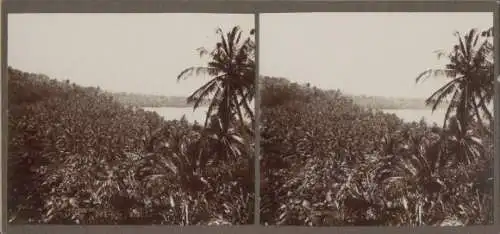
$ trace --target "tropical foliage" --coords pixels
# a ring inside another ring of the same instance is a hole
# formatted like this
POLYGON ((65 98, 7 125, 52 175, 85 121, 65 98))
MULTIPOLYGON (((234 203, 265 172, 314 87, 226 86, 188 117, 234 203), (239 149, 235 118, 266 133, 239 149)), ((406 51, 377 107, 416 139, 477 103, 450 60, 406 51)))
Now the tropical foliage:
POLYGON ((458 32, 454 33, 458 40, 458 44, 453 46, 452 52, 437 51, 438 57, 446 56, 449 62, 443 69, 429 69, 420 74, 415 81, 419 82, 422 79, 431 75, 444 76, 450 80, 430 96, 426 101, 427 104, 431 104, 434 111, 447 97, 450 100, 444 120, 444 127, 451 115, 455 115, 461 122, 478 121, 482 124, 484 116, 488 122, 493 121, 492 114, 486 105, 491 102, 494 94, 493 61, 492 36, 489 30, 480 34, 477 29, 471 29, 467 34, 463 36, 458 32))
MULTIPOLYGON (((224 129, 227 129, 234 118, 237 117, 243 124, 245 115, 253 119, 253 112, 250 103, 253 100, 255 92, 255 72, 254 51, 255 47, 254 42, 250 36, 247 40, 242 39, 242 31, 236 25, 230 32, 226 34, 220 29, 216 30, 221 40, 211 52, 204 48, 198 48, 201 56, 208 55, 211 57, 207 67, 191 67, 186 69, 180 73, 177 80, 185 79, 194 74, 204 73, 212 77, 210 81, 195 91, 192 95, 188 97, 188 102, 193 102, 195 108, 210 95, 213 94, 207 115, 207 122, 212 114, 216 113, 224 129)), ((254 35, 254 29, 249 34, 254 35)))
MULTIPOLYGON (((240 123, 233 118, 227 118, 227 113, 238 113, 234 108, 243 106, 249 115, 253 116, 252 109, 246 107, 243 100, 252 101, 251 93, 253 78, 251 39, 246 40, 241 48, 235 45, 241 38, 237 27, 226 37, 221 37, 222 43, 217 45, 208 69, 218 88, 211 107, 218 110, 216 115, 208 115, 205 126, 188 123, 185 119, 166 121, 155 113, 124 106, 98 88, 82 87, 68 81, 62 82, 37 74, 32 74, 9 68, 8 147, 8 211, 9 223, 18 224, 34 223, 55 224, 176 224, 180 225, 219 224, 252 224, 254 207, 253 203, 254 179, 253 170, 253 137, 245 129, 250 128, 247 122, 240 123), (240 64, 238 68, 234 68, 234 63, 240 64), (227 100, 232 101, 226 107, 227 100), (226 73, 219 74, 220 69, 226 73)), ((209 97, 207 93, 189 98, 198 104, 202 98, 209 97)))
POLYGON ((488 56, 491 52, 487 33, 478 35, 474 29, 464 37, 459 37, 459 45, 455 46, 449 57, 450 61, 446 68, 432 74, 444 73, 451 83, 434 93, 426 102, 435 109, 443 102, 448 105, 447 121, 443 127, 431 126, 424 121, 409 123, 404 122, 394 115, 361 107, 339 91, 327 91, 305 85, 296 84, 282 78, 265 77, 261 79, 261 139, 262 155, 261 168, 264 179, 261 192, 262 200, 261 215, 262 223, 270 225, 432 225, 458 225, 491 224, 493 212, 493 140, 489 130, 494 122, 485 108, 491 100, 493 87, 492 63, 488 56), (455 97, 447 103, 444 97, 449 94, 455 97), (481 116, 487 116, 489 121, 482 121, 481 116))

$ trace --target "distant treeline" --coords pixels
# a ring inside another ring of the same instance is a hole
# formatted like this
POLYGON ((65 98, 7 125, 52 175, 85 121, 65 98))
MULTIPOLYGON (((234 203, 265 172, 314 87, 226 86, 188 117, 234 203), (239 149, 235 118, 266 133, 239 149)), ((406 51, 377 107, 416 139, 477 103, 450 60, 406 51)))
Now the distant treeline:
MULTIPOLYGON (((188 103, 187 102, 187 97, 177 96, 171 96, 153 95, 130 93, 121 92, 117 93, 110 93, 111 96, 117 101, 125 105, 131 106, 144 107, 189 107, 193 105, 188 103)), ((208 101, 202 104, 207 106, 208 101)))
MULTIPOLYGON (((304 84, 292 83, 290 85, 295 88, 300 87, 313 90, 317 93, 320 92, 325 92, 329 96, 336 97, 340 95, 349 100, 354 104, 364 108, 379 109, 429 109, 433 106, 426 106, 426 98, 413 98, 391 97, 376 96, 360 95, 354 95, 346 93, 343 91, 338 89, 328 90, 321 90, 317 87, 313 86, 309 83, 304 84)), ((261 76, 260 79, 263 80, 267 78, 270 78, 278 80, 283 84, 288 84, 289 80, 285 78, 281 77, 271 77, 261 76)), ((442 106, 446 106, 448 103, 447 101, 443 101, 442 106)), ((277 99, 284 98, 282 97, 277 99)), ((281 101, 275 100, 279 102, 281 101)))
MULTIPOLYGON (((415 98, 408 98, 386 97, 377 96, 355 95, 351 95, 352 100, 358 105, 368 108, 379 109, 427 109, 432 107, 426 106, 425 101, 427 99, 415 98)), ((445 106, 447 105, 442 105, 445 106)))

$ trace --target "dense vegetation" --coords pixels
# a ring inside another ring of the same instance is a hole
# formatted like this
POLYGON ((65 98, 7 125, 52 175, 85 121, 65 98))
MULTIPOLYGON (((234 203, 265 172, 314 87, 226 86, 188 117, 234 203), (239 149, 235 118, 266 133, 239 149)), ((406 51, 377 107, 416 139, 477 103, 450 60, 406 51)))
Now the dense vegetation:
POLYGON ((327 91, 305 85, 296 84, 282 78, 265 77, 261 81, 261 141, 262 153, 261 172, 263 177, 262 192, 261 222, 270 225, 452 225, 492 224, 493 211, 493 141, 491 132, 493 120, 486 107, 493 95, 493 85, 490 31, 479 35, 475 29, 462 36, 458 34, 459 44, 448 54, 449 63, 442 71, 429 70, 422 74, 440 74, 451 81, 425 101, 433 108, 447 105, 447 115, 442 127, 430 127, 424 122, 405 123, 396 116, 363 108, 338 91, 327 91))
MULTIPOLYGON (((9 223, 18 224, 35 223, 58 224, 167 224, 191 225, 204 224, 251 224, 253 219, 254 169, 253 138, 247 122, 238 121, 235 112, 228 112, 222 104, 216 103, 212 105, 213 113, 208 116, 205 126, 189 124, 185 119, 166 121, 155 113, 124 106, 106 93, 96 88, 79 86, 68 81, 62 82, 37 74, 31 74, 9 67, 8 148, 8 213, 9 223)), ((236 27, 227 35, 218 31, 225 48, 219 42, 213 52, 213 59, 225 63, 237 62, 241 67, 241 73, 233 66, 235 72, 225 76, 227 80, 255 80, 253 74, 252 39, 239 44, 240 28, 236 27), (240 53, 227 53, 224 49, 235 50, 240 53), (238 57, 223 59, 228 54, 238 57), (230 47, 225 43, 231 41, 230 47)), ((237 95, 242 95, 244 102, 252 100, 245 87, 239 87, 237 95)), ((187 99, 199 103, 212 97, 206 96, 187 99)), ((224 71, 211 70, 211 74, 219 78, 224 71)), ((243 105, 241 99, 230 110, 243 105)))

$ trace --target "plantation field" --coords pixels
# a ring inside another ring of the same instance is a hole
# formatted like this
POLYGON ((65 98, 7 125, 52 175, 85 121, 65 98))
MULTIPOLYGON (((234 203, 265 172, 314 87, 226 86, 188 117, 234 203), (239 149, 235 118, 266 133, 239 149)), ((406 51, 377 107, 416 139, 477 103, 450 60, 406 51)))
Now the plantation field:
POLYGON ((261 148, 263 156, 261 166, 263 181, 261 195, 263 200, 261 214, 263 224, 298 225, 441 225, 451 222, 466 224, 492 224, 492 162, 493 148, 492 139, 478 128, 460 129, 456 120, 451 120, 447 128, 431 127, 425 122, 408 123, 394 115, 381 112, 372 112, 358 106, 340 92, 319 90, 290 82, 286 80, 267 77, 262 80, 261 148))
POLYGON ((228 154, 224 152, 225 148, 215 136, 219 136, 220 128, 213 124, 205 128, 200 125, 193 125, 182 119, 166 121, 155 112, 126 108, 96 88, 79 86, 68 82, 62 82, 37 74, 32 74, 9 68, 8 151, 8 213, 9 223, 18 224, 36 223, 55 224, 167 224, 190 225, 215 223, 244 224, 251 222, 253 207, 253 169, 248 164, 253 158, 250 147, 252 138, 243 134, 239 142, 228 142, 233 150, 238 150, 239 154, 228 154))

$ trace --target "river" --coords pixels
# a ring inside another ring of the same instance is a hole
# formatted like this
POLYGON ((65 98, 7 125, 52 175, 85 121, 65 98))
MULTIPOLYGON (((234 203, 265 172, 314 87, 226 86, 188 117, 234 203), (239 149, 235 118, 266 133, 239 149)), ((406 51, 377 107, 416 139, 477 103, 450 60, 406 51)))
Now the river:
MULTIPOLYGON (((206 112, 209 109, 206 105, 195 110, 191 107, 147 107, 143 109, 150 111, 154 111, 167 120, 180 119, 184 114, 188 121, 192 122, 196 121, 200 123, 204 123, 206 112)), ((418 121, 423 118, 430 124, 435 123, 441 125, 443 122, 446 109, 438 109, 433 112, 429 109, 384 109, 383 111, 387 113, 391 113, 395 114, 402 119, 407 122, 418 121)))
POLYGON ((206 114, 208 110, 208 106, 201 106, 203 107, 199 107, 195 110, 193 110, 193 107, 147 107, 143 108, 144 110, 156 112, 157 113, 161 116, 167 120, 181 119, 184 114, 186 118, 189 122, 194 123, 194 121, 196 121, 201 124, 203 124, 205 120, 206 114))
POLYGON ((417 121, 417 122, 424 118, 426 122, 427 122, 432 125, 434 123, 439 124, 437 125, 442 125, 446 111, 446 109, 437 109, 433 113, 431 109, 384 109, 383 111, 387 113, 395 114, 397 116, 407 122, 417 121))

